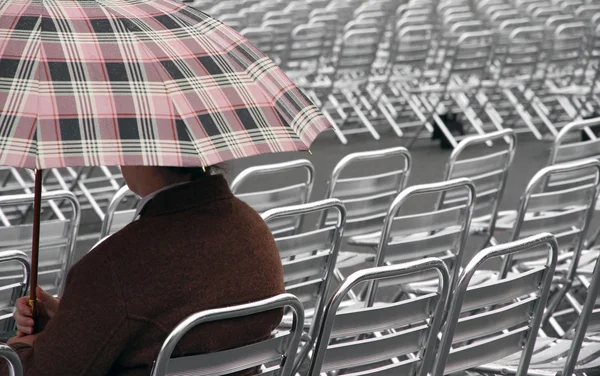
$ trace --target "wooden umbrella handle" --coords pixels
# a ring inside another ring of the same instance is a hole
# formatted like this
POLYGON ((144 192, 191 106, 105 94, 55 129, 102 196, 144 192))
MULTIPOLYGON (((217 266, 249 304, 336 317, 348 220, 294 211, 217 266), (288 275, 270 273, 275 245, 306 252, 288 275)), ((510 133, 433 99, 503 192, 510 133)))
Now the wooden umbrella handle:
MULTIPOLYGON (((35 174, 33 224, 31 263, 30 284, 30 294, 29 305, 32 310, 32 316, 35 323, 37 317, 37 309, 36 305, 37 301, 37 286, 38 270, 39 250, 40 232, 42 188, 42 169, 36 169, 35 174)), ((34 334, 35 332, 35 324, 34 325, 34 334)))

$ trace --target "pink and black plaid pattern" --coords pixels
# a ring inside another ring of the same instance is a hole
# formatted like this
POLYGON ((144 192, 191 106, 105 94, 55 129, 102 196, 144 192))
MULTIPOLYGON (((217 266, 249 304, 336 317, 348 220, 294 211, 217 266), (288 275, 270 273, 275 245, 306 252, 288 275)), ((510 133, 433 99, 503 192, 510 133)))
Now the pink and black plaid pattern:
POLYGON ((171 0, 0 0, 0 165, 33 168, 103 165, 140 165, 207 166, 227 160, 272 152, 306 150, 319 133, 330 126, 321 113, 275 64, 235 31, 203 13, 171 0))

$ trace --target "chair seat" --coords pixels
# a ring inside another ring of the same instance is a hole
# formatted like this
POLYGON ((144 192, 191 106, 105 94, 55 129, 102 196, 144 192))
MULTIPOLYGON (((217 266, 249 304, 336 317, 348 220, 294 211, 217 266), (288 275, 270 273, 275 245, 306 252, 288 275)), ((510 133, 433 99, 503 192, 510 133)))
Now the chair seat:
MULTIPOLYGON (((571 347, 571 340, 550 338, 537 338, 536 345, 529 369, 528 375, 556 375, 562 371, 568 354, 571 347)), ((600 366, 600 343, 596 342, 584 342, 578 358, 578 363, 575 369, 577 373, 587 372, 600 366)), ((507 374, 515 374, 522 353, 518 352, 503 359, 497 362, 476 368, 481 371, 496 372, 500 369, 507 374)))
POLYGON ((339 253, 336 262, 336 268, 341 269, 356 267, 357 266, 368 263, 373 264, 375 260, 375 254, 362 253, 356 252, 344 251, 339 253))

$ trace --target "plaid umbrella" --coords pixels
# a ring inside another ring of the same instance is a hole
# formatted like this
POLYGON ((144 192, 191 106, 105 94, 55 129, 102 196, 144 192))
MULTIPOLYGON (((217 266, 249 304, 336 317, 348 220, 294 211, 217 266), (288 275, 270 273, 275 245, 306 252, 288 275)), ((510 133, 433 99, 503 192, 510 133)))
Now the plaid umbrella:
MULTIPOLYGON (((41 185, 41 169, 72 166, 118 165, 208 166, 227 160, 273 152, 306 150, 319 133, 331 125, 310 101, 273 62, 232 29, 201 12, 171 0, 0 0, 0 164, 36 169, 36 199, 33 213, 39 213, 41 185)), ((31 299, 35 302, 38 227, 33 236, 31 299)))

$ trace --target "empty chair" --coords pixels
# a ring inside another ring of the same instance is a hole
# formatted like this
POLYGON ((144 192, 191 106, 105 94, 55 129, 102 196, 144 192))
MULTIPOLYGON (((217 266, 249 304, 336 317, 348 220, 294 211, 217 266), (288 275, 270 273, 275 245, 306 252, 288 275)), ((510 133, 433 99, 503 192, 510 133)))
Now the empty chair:
MULTIPOLYGON (((512 231, 512 240, 516 240, 543 232, 552 232, 557 239, 561 253, 561 267, 557 272, 556 285, 545 313, 544 322, 548 321, 563 298, 569 291, 574 283, 581 254, 597 195, 600 189, 600 161, 596 159, 587 159, 568 163, 559 164, 543 168, 531 179, 520 201, 515 222, 512 231), (585 172, 588 177, 584 183, 560 189, 553 188, 545 184, 554 176, 566 174, 573 174, 581 176, 585 172)), ((536 268, 540 257, 538 252, 528 252, 525 251, 514 257, 506 256, 501 273, 502 278, 511 272, 536 268)), ((550 322, 559 334, 563 334, 562 329, 553 321, 550 322)))
POLYGON ((181 322, 167 337, 160 350, 150 376, 185 375, 209 375, 220 376, 246 370, 251 374, 270 374, 278 376, 292 376, 293 364, 302 332, 302 323, 305 319, 302 305, 297 298, 290 294, 282 294, 277 296, 258 301, 231 307, 220 308, 203 311, 192 315, 181 322), (287 308, 293 316, 293 323, 288 330, 276 330, 268 339, 244 346, 208 354, 193 355, 176 358, 171 358, 172 354, 180 340, 192 329, 201 325, 218 321, 244 317, 282 308, 287 308))
MULTIPOLYGON (((376 246, 377 252, 375 266, 379 266, 412 261, 427 257, 438 257, 444 260, 449 266, 452 281, 455 281, 460 269, 466 241, 468 236, 472 214, 476 198, 475 186, 467 177, 436 183, 411 186, 402 191, 395 199, 388 210, 381 233, 376 235, 357 236, 349 240, 351 244, 367 246, 376 246), (453 203, 440 208, 435 204, 438 197, 449 192, 457 192, 453 203), (429 208, 420 205, 416 208, 411 208, 417 198, 429 198, 433 205, 429 208)), ((376 287, 371 286, 370 300, 374 299, 376 287)))
POLYGON ((113 196, 102 222, 100 234, 100 240, 120 230, 133 220, 136 212, 136 206, 138 199, 136 195, 125 185, 113 196), (126 208, 122 208, 126 204, 126 208))
POLYGON ((308 352, 313 346, 316 334, 322 321, 323 310, 334 275, 334 271, 346 220, 346 212, 343 204, 338 199, 328 199, 301 205, 273 209, 263 213, 263 218, 268 226, 271 222, 286 219, 294 219, 300 216, 312 215, 324 212, 335 213, 335 221, 323 227, 304 232, 299 231, 292 234, 279 235, 275 234, 275 240, 279 250, 283 267, 286 292, 291 293, 298 297, 305 309, 307 340, 303 345, 302 353, 297 360, 299 366, 308 352))
POLYGON ((7 251, 0 251, 0 268, 8 267, 17 271, 18 278, 0 278, 0 334, 3 334, 14 329, 14 325, 13 314, 16 300, 26 294, 29 285, 30 269, 30 259, 25 253, 20 251, 9 250, 7 251))
POLYGON ((487 363, 499 362, 505 357, 517 354, 517 375, 522 376, 526 375, 533 352, 543 313, 549 293, 558 255, 558 244, 552 235, 545 233, 514 242, 487 248, 477 254, 468 264, 456 282, 446 319, 433 375, 438 376, 446 375, 480 366, 487 363), (529 271, 512 275, 508 278, 469 287, 471 280, 475 274, 488 260, 533 250, 546 256, 545 262, 529 271))
MULTIPOLYGON (((412 163, 410 152, 404 146, 380 150, 352 153, 340 160, 334 168, 327 186, 326 197, 339 199, 344 203, 348 216, 344 233, 345 237, 368 234, 380 231, 389 206, 397 195, 406 187, 410 174, 412 163)), ((320 221, 322 227, 329 224, 332 220, 323 215, 320 221)))
MULTIPOLYGON (((80 209, 78 201, 73 193, 60 191, 42 193, 42 206, 52 200, 56 202, 64 201, 69 202, 71 218, 64 217, 56 219, 42 220, 40 230, 40 244, 38 278, 38 285, 51 294, 61 295, 66 281, 66 274, 73 262, 75 245, 80 219, 80 209)), ((0 250, 17 249, 31 255, 32 227, 32 223, 23 223, 23 224, 0 227, 0 250)), ((32 204, 34 199, 33 194, 22 194, 24 195, 0 196, 0 207, 28 204, 32 204)), ((13 279, 20 279, 21 270, 8 266, 0 269, 0 278, 13 279)))
MULTIPOLYGON (((314 181, 314 168, 311 162, 303 159, 287 162, 251 167, 241 172, 234 180, 231 185, 231 191, 240 199, 248 204, 258 212, 263 213, 270 209, 287 206, 304 204, 309 200, 314 181)), ((293 232, 300 228, 302 224, 303 217, 291 219, 287 218, 271 223, 270 228, 275 234, 293 232)))
POLYGON ((424 376, 430 374, 432 363, 436 356, 437 336, 443 320, 445 306, 450 290, 450 285, 448 271, 443 261, 432 257, 408 263, 360 270, 349 277, 336 292, 326 308, 324 322, 319 333, 310 369, 308 373, 311 376, 332 372, 339 375, 412 375, 424 376), (377 304, 373 306, 358 306, 347 309, 339 309, 342 302, 351 290, 361 284, 392 279, 399 283, 412 282, 419 279, 422 274, 429 274, 437 271, 437 289, 433 293, 390 304, 377 304))
MULTIPOLYGON (((584 274, 591 279, 584 283, 585 289, 582 305, 576 307, 577 318, 565 336, 561 338, 537 337, 535 348, 529 367, 529 374, 540 375, 553 375, 594 374, 600 366, 600 344, 597 340, 600 330, 600 269, 597 265, 597 252, 595 258, 587 267, 579 268, 578 273, 584 274)), ((517 356, 513 355, 495 364, 487 365, 482 369, 494 372, 501 372, 505 374, 514 374, 518 366, 517 356)))
POLYGON ((22 376, 23 374, 22 364, 18 355, 12 348, 4 344, 0 344, 0 358, 8 363, 8 372, 9 372, 8 376, 22 376))
MULTIPOLYGON (((483 233, 486 237, 483 247, 488 246, 493 235, 500 202, 503 196, 509 171, 513 161, 516 147, 516 136, 512 130, 508 129, 484 135, 472 136, 466 138, 454 149, 446 166, 445 180, 464 177, 470 178, 476 188, 477 194, 472 221, 471 231, 475 233, 483 233), (476 150, 477 154, 468 153, 477 146, 484 147, 488 143, 493 141, 502 146, 491 151, 485 150, 476 150)), ((444 195, 444 201, 453 201, 453 194, 444 195)), ((440 205, 445 204, 440 201, 440 205)))

